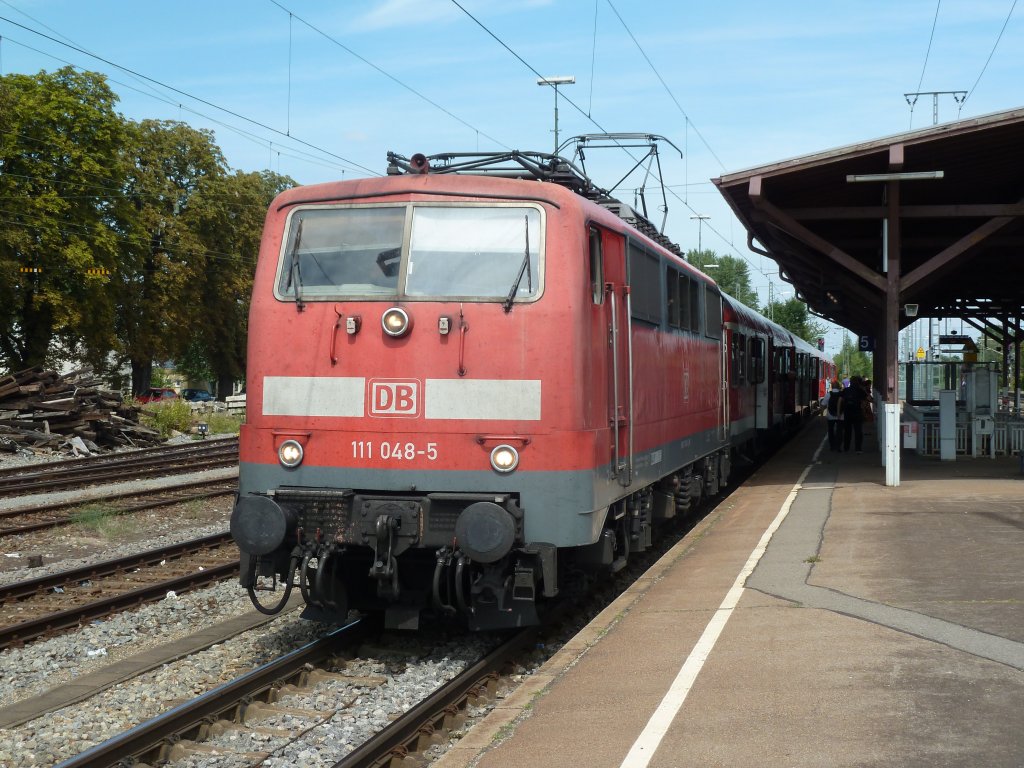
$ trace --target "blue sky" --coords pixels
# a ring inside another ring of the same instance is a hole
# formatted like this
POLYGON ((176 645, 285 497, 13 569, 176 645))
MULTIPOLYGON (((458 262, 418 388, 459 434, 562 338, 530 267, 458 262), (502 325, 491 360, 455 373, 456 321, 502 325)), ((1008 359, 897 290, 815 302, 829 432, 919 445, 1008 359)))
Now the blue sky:
MULTIPOLYGON (((206 1, 0 0, 0 73, 33 73, 69 64, 108 74, 127 118, 179 119, 214 131, 231 167, 245 171, 269 168, 306 183, 384 173, 388 149, 404 154, 510 149, 553 151, 554 93, 536 84, 537 76, 574 75, 577 83, 559 88, 559 138, 604 131, 653 133, 666 137, 684 152, 682 158, 667 145, 662 148, 662 173, 670 189, 666 234, 686 249, 698 247, 698 215, 707 217, 699 232, 702 247, 746 259, 764 301, 774 265, 745 247, 745 233, 708 179, 725 173, 931 125, 933 97, 921 96, 912 111, 903 93, 919 91, 968 91, 962 105, 946 94, 938 98, 939 123, 1019 107, 1024 103, 1024 10, 1010 0, 863 0, 859 2, 733 0, 714 3, 679 0, 385 0, 218 0, 206 1)), ((588 170, 599 185, 610 186, 635 162, 618 149, 587 152, 588 170)), ((788 289, 775 277, 776 295, 788 289)), ((829 333, 830 348, 840 335, 829 333)))

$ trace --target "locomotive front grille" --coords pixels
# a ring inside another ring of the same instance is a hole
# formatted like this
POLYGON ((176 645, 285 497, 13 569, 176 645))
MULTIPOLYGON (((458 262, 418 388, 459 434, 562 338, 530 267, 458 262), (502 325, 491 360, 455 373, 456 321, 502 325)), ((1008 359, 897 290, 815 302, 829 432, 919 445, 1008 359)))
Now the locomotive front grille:
POLYGON ((349 490, 323 489, 295 489, 285 488, 273 492, 273 496, 280 506, 293 512, 298 523, 307 537, 312 537, 318 529, 327 537, 332 539, 341 534, 343 538, 350 526, 353 492, 349 490))
POLYGON ((427 522, 429 533, 445 537, 446 540, 454 534, 456 523, 461 512, 464 507, 460 506, 437 504, 432 504, 427 522))

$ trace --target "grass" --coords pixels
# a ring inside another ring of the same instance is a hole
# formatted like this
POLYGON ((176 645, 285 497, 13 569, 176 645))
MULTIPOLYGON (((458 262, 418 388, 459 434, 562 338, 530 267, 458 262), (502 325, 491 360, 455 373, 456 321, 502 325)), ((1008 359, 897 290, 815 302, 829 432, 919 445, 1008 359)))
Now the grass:
POLYGON ((209 434, 238 434, 243 421, 242 417, 225 413, 219 413, 215 412, 206 415, 206 418, 197 419, 196 421, 203 420, 209 425, 209 434))
POLYGON ((190 433, 198 423, 205 422, 208 426, 208 434, 239 434, 242 417, 227 413, 213 412, 206 413, 193 411, 189 403, 185 400, 178 399, 140 405, 140 417, 143 425, 155 430, 165 439, 173 436, 177 433, 190 433))
POLYGON ((205 508, 204 502, 197 500, 193 500, 180 505, 180 518, 188 520, 197 520, 202 518, 205 508))
POLYGON ((187 401, 179 399, 169 401, 145 404, 141 406, 140 418, 143 425, 155 430, 164 438, 170 438, 175 432, 184 433, 189 431, 193 423, 191 407, 187 401))
POLYGON ((82 507, 71 515, 72 523, 82 528, 92 532, 106 539, 112 539, 133 533, 139 525, 130 518, 120 515, 116 509, 100 504, 93 504, 82 507))
POLYGON ((818 563, 822 561, 821 557, 817 555, 812 555, 804 560, 805 563, 811 564, 818 563))

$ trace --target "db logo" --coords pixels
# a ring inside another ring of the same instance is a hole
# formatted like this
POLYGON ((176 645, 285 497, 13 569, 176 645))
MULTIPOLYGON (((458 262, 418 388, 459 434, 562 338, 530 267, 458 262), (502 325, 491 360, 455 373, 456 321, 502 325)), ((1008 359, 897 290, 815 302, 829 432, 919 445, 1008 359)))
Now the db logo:
POLYGON ((384 417, 415 417, 419 415, 420 407, 420 400, 419 396, 420 382, 416 380, 370 380, 370 415, 384 417))

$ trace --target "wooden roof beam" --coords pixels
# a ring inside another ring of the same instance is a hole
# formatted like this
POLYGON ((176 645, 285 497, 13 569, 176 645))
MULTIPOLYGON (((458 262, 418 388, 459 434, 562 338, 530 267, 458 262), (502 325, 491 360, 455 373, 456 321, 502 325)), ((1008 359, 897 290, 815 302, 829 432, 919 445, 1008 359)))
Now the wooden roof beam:
POLYGON ((902 290, 908 290, 912 288, 918 283, 927 279, 934 279, 943 270, 962 258, 973 249, 999 230, 1016 220, 1017 216, 998 216, 987 221, 903 277, 902 282, 902 290))
POLYGON ((886 281, 879 275, 839 248, 805 227, 788 214, 769 202, 762 194, 762 176, 755 176, 750 179, 748 187, 748 195, 755 208, 763 214, 767 220, 790 235, 827 257, 880 291, 886 291, 886 281))

